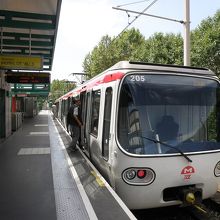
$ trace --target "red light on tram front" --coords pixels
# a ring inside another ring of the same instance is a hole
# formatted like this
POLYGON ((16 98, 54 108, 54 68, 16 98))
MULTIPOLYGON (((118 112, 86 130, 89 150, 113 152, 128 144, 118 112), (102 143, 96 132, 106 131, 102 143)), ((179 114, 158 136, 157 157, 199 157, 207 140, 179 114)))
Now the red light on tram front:
POLYGON ((138 170, 137 173, 137 177, 140 177, 138 178, 143 179, 146 175, 146 170, 138 170))

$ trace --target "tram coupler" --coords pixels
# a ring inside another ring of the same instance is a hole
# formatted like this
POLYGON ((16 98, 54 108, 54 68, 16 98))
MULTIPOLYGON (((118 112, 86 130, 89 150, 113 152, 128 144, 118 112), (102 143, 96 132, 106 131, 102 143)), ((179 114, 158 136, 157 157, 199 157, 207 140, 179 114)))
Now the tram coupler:
POLYGON ((197 205, 202 203, 202 189, 194 187, 190 187, 188 188, 184 188, 180 190, 178 195, 179 199, 183 202, 181 206, 184 207, 193 205, 197 205))

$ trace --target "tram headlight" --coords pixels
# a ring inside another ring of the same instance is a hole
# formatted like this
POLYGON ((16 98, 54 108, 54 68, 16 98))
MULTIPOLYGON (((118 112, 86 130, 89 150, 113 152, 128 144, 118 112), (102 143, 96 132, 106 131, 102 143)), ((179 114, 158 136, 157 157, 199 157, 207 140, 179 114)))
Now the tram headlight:
POLYGON ((151 184, 154 180, 155 178, 155 174, 153 170, 149 168, 129 168, 125 170, 124 170, 122 174, 122 179, 127 183, 133 185, 147 185, 151 184))
POLYGON ((136 174, 135 170, 127 170, 125 173, 127 179, 130 180, 134 179, 136 175, 136 174))
POLYGON ((220 175, 220 161, 216 164, 214 172, 215 176, 219 177, 220 175))

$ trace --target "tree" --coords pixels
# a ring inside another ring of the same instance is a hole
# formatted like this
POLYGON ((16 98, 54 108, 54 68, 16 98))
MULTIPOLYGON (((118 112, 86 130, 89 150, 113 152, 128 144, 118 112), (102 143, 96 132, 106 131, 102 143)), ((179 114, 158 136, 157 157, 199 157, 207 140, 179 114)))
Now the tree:
POLYGON ((37 101, 38 109, 41 110, 43 109, 43 106, 46 101, 47 101, 47 97, 37 97, 37 101))
POLYGON ((191 55, 192 61, 192 65, 197 66, 201 66, 209 68, 215 72, 219 77, 220 73, 220 10, 218 10, 214 16, 212 17, 214 18, 209 17, 201 22, 201 23, 192 33, 191 38, 192 46, 191 55))
POLYGON ((66 80, 53 80, 51 86, 51 90, 49 99, 53 101, 51 102, 54 103, 56 99, 57 99, 63 95, 70 91, 74 88, 75 88, 75 83, 70 82, 66 80))
POLYGON ((176 35, 175 34, 171 34, 155 33, 155 34, 145 41, 145 45, 142 49, 142 51, 140 59, 143 61, 152 63, 171 64, 182 65, 183 63, 183 40, 180 34, 176 35))
POLYGON ((112 42, 111 38, 107 35, 103 37, 102 38, 98 45, 88 54, 86 56, 84 60, 83 65, 84 72, 88 74, 91 78, 92 77, 103 71, 112 65, 111 43, 112 42))
POLYGON ((113 39, 113 44, 115 59, 117 62, 123 60, 138 60, 140 56, 140 52, 142 48, 142 44, 143 46, 145 42, 145 40, 144 36, 140 33, 140 31, 134 28, 131 29, 126 31, 122 33, 120 37, 116 38, 113 39))
MULTIPOLYGON (((139 30, 133 28, 124 32, 118 37, 111 38, 107 35, 103 37, 99 43, 85 58, 83 64, 84 72, 93 76, 94 76, 110 67, 119 61, 126 60, 133 60, 153 63, 170 64, 183 65, 183 39, 180 34, 175 34, 171 33, 167 34, 160 33, 156 33, 146 40, 139 30)), ((202 21, 198 28, 191 32, 191 62, 193 66, 207 67, 214 71, 219 77, 220 75, 220 9, 213 18, 208 18, 202 21)))
POLYGON ((133 60, 138 58, 139 54, 139 50, 141 46, 145 41, 144 37, 140 34, 139 30, 137 30, 133 28, 133 29, 125 31, 119 38, 115 38, 111 39, 108 35, 104 36, 96 47, 88 54, 86 56, 84 60, 83 65, 84 72, 85 72, 91 76, 94 76, 98 74, 107 69, 119 61, 124 60, 133 60))

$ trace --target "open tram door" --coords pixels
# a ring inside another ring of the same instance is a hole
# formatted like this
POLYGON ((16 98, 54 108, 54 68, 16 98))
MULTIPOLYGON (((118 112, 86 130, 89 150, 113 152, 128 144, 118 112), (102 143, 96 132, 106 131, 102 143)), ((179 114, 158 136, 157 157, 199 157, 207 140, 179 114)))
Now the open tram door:
POLYGON ((90 156, 89 143, 90 139, 89 138, 90 120, 88 120, 90 117, 90 104, 89 106, 90 100, 90 92, 83 92, 80 97, 81 101, 81 113, 83 125, 83 128, 81 130, 81 145, 83 145, 85 152, 88 155, 86 156, 90 156))

